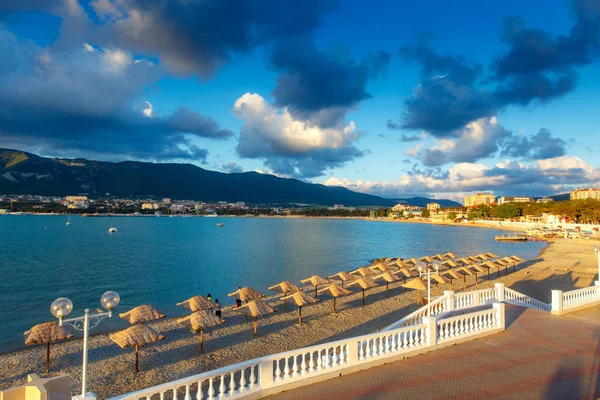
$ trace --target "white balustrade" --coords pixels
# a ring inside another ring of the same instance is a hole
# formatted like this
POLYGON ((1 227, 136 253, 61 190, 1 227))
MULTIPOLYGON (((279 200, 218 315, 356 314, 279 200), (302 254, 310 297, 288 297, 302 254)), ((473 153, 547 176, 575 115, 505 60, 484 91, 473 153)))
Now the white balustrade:
POLYGON ((504 308, 502 303, 495 303, 494 308, 481 311, 443 319, 437 322, 437 343, 441 344, 452 341, 458 338, 464 338, 478 334, 489 330, 504 329, 504 308))
POLYGON ((462 309, 480 306, 481 305, 488 304, 494 301, 498 300, 498 296, 496 288, 489 288, 487 289, 483 289, 472 291, 463 292, 454 294, 455 304, 455 309, 462 309))
POLYGON ((504 287, 504 301, 511 304, 521 306, 538 309, 543 311, 550 312, 551 310, 551 305, 543 302, 534 298, 528 296, 514 290, 504 287))
POLYGON ((425 305, 398 321, 382 329, 382 331, 386 331, 390 330, 422 323, 424 317, 430 313, 431 316, 438 315, 453 309, 448 303, 451 298, 451 291, 445 291, 444 295, 440 296, 434 300, 428 305, 425 305))
POLYGON ((600 301, 600 286, 593 286, 589 287, 562 293, 563 297, 562 303, 562 307, 563 311, 567 311, 571 309, 578 308, 583 305, 590 303, 594 303, 600 301))

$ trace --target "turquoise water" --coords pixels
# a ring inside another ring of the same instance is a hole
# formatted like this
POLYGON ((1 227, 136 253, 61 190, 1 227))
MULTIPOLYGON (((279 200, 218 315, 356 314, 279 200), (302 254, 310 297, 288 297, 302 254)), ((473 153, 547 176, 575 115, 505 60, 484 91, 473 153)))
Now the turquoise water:
MULTIPOLYGON (((267 287, 283 280, 295 282, 315 274, 326 276, 363 265, 378 257, 409 257, 453 251, 462 256, 490 251, 503 256, 516 254, 524 258, 535 257, 544 246, 541 242, 518 243, 498 243, 493 240, 500 230, 354 220, 239 218, 144 218, 72 217, 72 226, 66 226, 66 216, 0 216, 0 327, 0 353, 23 347, 23 332, 35 324, 53 319, 48 307, 57 297, 69 297, 74 303, 73 316, 80 315, 85 308, 95 309, 99 307, 99 297, 107 290, 116 290, 122 298, 117 312, 123 312, 139 304, 150 303, 169 316, 182 315, 186 311, 174 305, 194 295, 210 293, 225 306, 234 302, 226 294, 236 290, 238 286, 251 286, 264 293, 268 292, 267 287), (118 228, 118 234, 107 234, 111 224, 118 228), (224 222, 224 227, 216 228, 216 222, 224 222)), ((100 324, 104 330, 124 326, 123 321, 113 317, 109 322, 100 324)))

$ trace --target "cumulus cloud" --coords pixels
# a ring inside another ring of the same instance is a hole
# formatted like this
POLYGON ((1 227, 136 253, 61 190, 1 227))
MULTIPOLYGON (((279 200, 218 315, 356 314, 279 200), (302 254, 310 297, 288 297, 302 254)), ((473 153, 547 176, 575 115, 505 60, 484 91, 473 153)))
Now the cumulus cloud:
POLYGON ((341 128, 323 128, 295 118, 287 108, 279 109, 257 94, 246 93, 236 100, 233 112, 245 122, 240 131, 239 141, 236 150, 241 157, 263 159, 266 165, 276 173, 291 176, 310 178, 321 175, 328 169, 338 167, 345 163, 363 155, 364 152, 356 148, 354 144, 361 134, 352 122, 341 128))
POLYGON ((134 0, 97 0, 92 2, 92 6, 101 24, 95 28, 96 37, 100 44, 113 45, 139 53, 156 56, 170 72, 186 76, 197 75, 203 78, 210 78, 216 70, 238 56, 247 54, 255 47, 271 43, 282 38, 300 35, 311 31, 319 24, 322 15, 335 7, 334 1, 310 0, 304 1, 284 0, 275 2, 264 0, 249 1, 243 0, 194 1, 134 0))
POLYGON ((391 55, 385 52, 381 52, 368 56, 358 63, 349 54, 348 49, 339 46, 319 51, 309 35, 280 41, 273 46, 270 52, 270 62, 275 69, 282 72, 272 93, 277 107, 285 107, 297 118, 306 120, 323 127, 334 126, 344 119, 346 112, 354 107, 361 101, 371 97, 366 88, 368 80, 379 75, 389 62, 391 55))
POLYGON ((221 128, 215 121, 193 110, 183 107, 162 115, 156 115, 151 106, 140 99, 145 87, 157 81, 161 75, 155 65, 145 60, 135 60, 130 53, 119 49, 96 49, 92 51, 80 45, 69 51, 38 47, 28 42, 22 42, 9 32, 0 29, 0 38, 7 38, 11 40, 0 40, 0 51, 16 63, 10 68, 0 68, 0 84, 3 89, 0 93, 0 145, 35 150, 41 148, 48 153, 76 151, 82 154, 157 160, 183 159, 203 161, 208 151, 199 148, 195 142, 197 138, 224 139, 232 136, 232 132, 221 128))
POLYGON ((324 184, 334 186, 343 186, 356 191, 388 197, 400 197, 408 195, 438 195, 449 196, 476 191, 494 190, 498 195, 545 195, 570 191, 575 187, 583 185, 600 185, 600 169, 594 167, 577 157, 568 157, 564 156, 552 159, 542 160, 532 164, 527 164, 510 161, 499 163, 492 167, 475 163, 460 163, 455 165, 446 172, 437 176, 425 173, 405 173, 395 180, 391 181, 368 181, 358 180, 354 182, 343 178, 330 177, 324 184))
POLYGON ((554 158, 566 155, 566 150, 567 142, 561 138, 553 137, 548 129, 542 128, 538 133, 528 136, 512 136, 503 142, 503 148, 500 154, 503 156, 516 157, 536 160, 540 160, 554 158))
POLYGON ((243 172, 243 168, 236 163, 232 162, 225 163, 222 167, 223 170, 228 173, 241 173, 243 172))

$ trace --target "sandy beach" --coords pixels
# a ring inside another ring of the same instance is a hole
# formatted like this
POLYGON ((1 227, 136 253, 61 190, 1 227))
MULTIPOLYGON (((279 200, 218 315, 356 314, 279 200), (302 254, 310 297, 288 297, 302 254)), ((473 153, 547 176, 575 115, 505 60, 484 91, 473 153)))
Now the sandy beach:
MULTIPOLYGON (((103 399, 254 358, 310 345, 374 332, 398 320, 416 309, 416 294, 413 290, 404 293, 398 284, 390 284, 390 298, 385 298, 385 285, 367 291, 366 306, 361 307, 361 291, 354 289, 355 294, 337 300, 338 315, 332 315, 332 298, 324 294, 318 304, 303 308, 303 325, 297 325, 297 307, 289 305, 286 313, 281 302, 273 300, 279 311, 271 316, 259 319, 259 337, 252 337, 252 324, 239 314, 224 309, 223 315, 227 324, 205 332, 205 354, 199 354, 198 336, 169 318, 149 324, 166 336, 166 340, 141 349, 139 374, 134 374, 134 349, 121 349, 109 339, 108 334, 94 335, 90 340, 88 386, 99 399, 103 399)), ((550 301, 552 289, 570 290, 588 286, 597 278, 597 260, 593 253, 593 247, 600 244, 597 240, 556 239, 537 257, 517 266, 517 272, 505 276, 503 270, 499 280, 494 272, 488 281, 484 273, 476 286, 474 277, 468 277, 468 290, 490 287, 496 282, 501 282, 514 289, 546 302, 550 301)), ((36 346, 0 356, 0 388, 5 389, 25 382, 28 373, 36 373, 41 376, 53 376, 66 373, 71 374, 72 394, 79 394, 81 373, 81 340, 73 340, 52 345, 52 368, 50 374, 45 374, 45 346, 36 346)), ((454 290, 463 291, 462 282, 454 282, 454 290)), ((439 287, 439 291, 451 289, 447 284, 439 287)), ((257 288, 265 293, 267 288, 257 288)))

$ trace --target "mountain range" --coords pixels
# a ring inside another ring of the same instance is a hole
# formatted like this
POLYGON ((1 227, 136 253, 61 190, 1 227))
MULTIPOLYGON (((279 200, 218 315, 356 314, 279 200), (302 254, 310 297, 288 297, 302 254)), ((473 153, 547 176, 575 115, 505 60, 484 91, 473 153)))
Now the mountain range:
MULTIPOLYGON (((109 162, 78 159, 48 158, 17 150, 0 149, 0 194, 58 196, 84 194, 94 197, 112 196, 122 198, 161 198, 188 199, 208 202, 221 201, 242 201, 255 204, 305 204, 329 206, 335 204, 350 206, 392 206, 398 202, 423 206, 433 200, 425 198, 401 199, 388 199, 372 195, 354 192, 345 188, 316 184, 254 172, 234 173, 224 173, 208 170, 189 164, 139 162, 135 161, 109 162)), ((459 204, 448 200, 434 200, 445 206, 459 204)))

